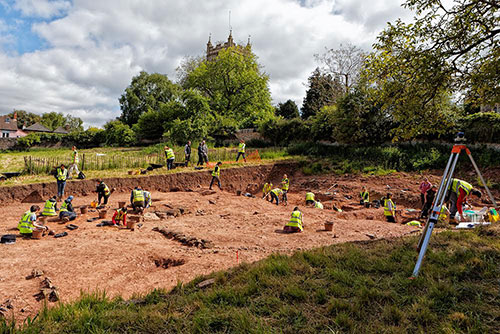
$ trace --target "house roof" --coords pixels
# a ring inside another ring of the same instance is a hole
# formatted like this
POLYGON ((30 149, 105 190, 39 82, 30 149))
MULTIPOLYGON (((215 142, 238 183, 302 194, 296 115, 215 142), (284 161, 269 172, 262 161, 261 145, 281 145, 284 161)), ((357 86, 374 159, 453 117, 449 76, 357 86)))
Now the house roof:
POLYGON ((2 115, 4 116, 0 116, 0 130, 4 130, 17 131, 17 119, 14 119, 10 117, 7 115, 2 115))
POLYGON ((70 133, 67 130, 62 127, 60 127, 56 128, 53 132, 55 133, 66 134, 70 133))
POLYGON ((26 131, 43 132, 52 132, 52 131, 39 123, 35 123, 30 126, 22 130, 26 131))

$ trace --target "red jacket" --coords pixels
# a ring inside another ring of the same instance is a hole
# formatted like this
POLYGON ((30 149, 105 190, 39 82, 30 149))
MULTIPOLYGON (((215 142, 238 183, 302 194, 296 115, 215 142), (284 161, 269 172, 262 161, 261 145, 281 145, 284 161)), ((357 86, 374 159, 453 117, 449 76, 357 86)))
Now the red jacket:
MULTIPOLYGON (((117 215, 120 213, 118 212, 120 211, 116 210, 112 218, 112 220, 113 224, 117 225, 117 220, 116 222, 117 215)), ((125 212, 122 217, 123 225, 126 225, 126 218, 127 214, 125 212)))

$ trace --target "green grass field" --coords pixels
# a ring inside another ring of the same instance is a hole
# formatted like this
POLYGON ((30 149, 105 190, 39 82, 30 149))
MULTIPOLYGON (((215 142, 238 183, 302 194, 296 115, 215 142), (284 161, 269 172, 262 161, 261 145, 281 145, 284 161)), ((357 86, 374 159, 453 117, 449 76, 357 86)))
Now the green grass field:
POLYGON ((498 333, 500 326, 500 297, 499 293, 500 261, 500 225, 471 231, 445 231, 433 236, 420 276, 414 280, 409 280, 416 258, 417 236, 388 241, 382 240, 373 242, 340 244, 296 253, 292 256, 275 255, 253 264, 243 264, 231 270, 210 275, 216 280, 213 286, 203 289, 196 285, 208 277, 200 277, 186 284, 180 283, 171 291, 155 290, 145 296, 137 296, 128 301, 107 298, 104 293, 83 296, 76 302, 60 305, 40 313, 35 320, 30 319, 18 327, 12 323, 3 322, 0 326, 1 333, 312 333, 494 333, 498 333))

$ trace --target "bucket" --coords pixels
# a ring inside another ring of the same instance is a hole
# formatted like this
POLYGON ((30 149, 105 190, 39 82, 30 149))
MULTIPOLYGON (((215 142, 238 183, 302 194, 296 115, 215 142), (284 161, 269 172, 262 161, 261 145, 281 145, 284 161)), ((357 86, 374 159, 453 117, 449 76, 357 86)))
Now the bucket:
POLYGON ((45 230, 38 228, 32 231, 32 239, 41 239, 43 235, 43 231, 45 230))
POLYGON ((86 214, 88 211, 88 207, 86 206, 81 206, 80 209, 81 210, 81 214, 86 214))
POLYGON ((99 218, 102 219, 106 218, 107 212, 107 210, 102 210, 100 211, 99 212, 99 218))
POLYGON ((121 208, 125 206, 126 202, 122 201, 121 201, 119 202, 118 203, 118 208, 121 208))
POLYGON ((328 221, 324 223, 325 229, 325 231, 333 231, 333 225, 334 223, 330 221, 328 221))

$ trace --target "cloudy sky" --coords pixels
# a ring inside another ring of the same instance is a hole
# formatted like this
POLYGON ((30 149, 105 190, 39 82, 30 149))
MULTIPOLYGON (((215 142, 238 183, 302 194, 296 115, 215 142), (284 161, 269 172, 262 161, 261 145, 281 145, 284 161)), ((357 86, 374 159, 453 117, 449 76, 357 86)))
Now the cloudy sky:
POLYGON ((270 79, 270 87, 274 104, 292 98, 300 106, 304 95, 307 78, 316 65, 313 55, 324 51, 324 47, 335 48, 341 43, 350 42, 368 50, 388 21, 410 17, 411 13, 400 7, 401 1, 393 0, 139 0, 0 0, 0 115, 16 109, 22 109, 39 114, 52 111, 67 113, 83 118, 85 125, 101 125, 120 114, 118 99, 133 77, 141 71, 165 73, 175 81, 175 70, 183 57, 202 55, 210 32, 214 41, 227 40, 229 27, 228 14, 230 10, 234 40, 245 44, 250 34, 253 48, 270 79))

